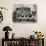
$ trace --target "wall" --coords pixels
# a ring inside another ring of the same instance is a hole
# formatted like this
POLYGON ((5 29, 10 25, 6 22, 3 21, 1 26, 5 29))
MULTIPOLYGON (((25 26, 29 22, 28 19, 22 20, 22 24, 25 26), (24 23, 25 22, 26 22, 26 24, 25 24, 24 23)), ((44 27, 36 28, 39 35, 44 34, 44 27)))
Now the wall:
MULTIPOLYGON (((3 27, 8 25, 12 28, 12 32, 10 32, 10 36, 14 31, 16 33, 16 37, 23 37, 21 36, 25 37, 29 37, 32 33, 33 35, 33 31, 40 31, 44 33, 45 37, 46 37, 46 0, 0 0, 0 6, 3 7, 3 6, 8 8, 8 11, 3 9, 2 12, 3 10, 3 15, 4 19, 2 23, 0 23, 0 42, 0 46, 3 46, 1 45, 2 43, 1 44, 2 40, 1 39, 5 37, 4 36, 3 27), (37 22, 35 23, 13 23, 12 18, 12 10, 14 9, 12 9, 14 6, 14 4, 36 4, 37 6, 37 22)), ((46 38, 45 39, 45 46, 46 44, 46 38)))

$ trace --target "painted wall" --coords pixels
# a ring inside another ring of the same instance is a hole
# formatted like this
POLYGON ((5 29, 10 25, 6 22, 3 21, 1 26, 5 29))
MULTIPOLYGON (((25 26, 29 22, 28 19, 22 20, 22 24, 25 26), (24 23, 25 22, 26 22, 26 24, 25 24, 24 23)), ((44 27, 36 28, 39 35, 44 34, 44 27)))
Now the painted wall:
MULTIPOLYGON (((3 46, 1 45, 2 43, 2 38, 4 38, 4 34, 3 29, 4 26, 8 26, 8 25, 12 28, 12 32, 10 32, 10 37, 12 33, 15 32, 17 38, 18 37, 23 37, 21 36, 25 37, 29 37, 32 33, 33 35, 33 31, 40 31, 44 33, 45 37, 46 37, 46 0, 0 0, 0 6, 3 7, 3 6, 9 9, 8 10, 8 11, 3 9, 2 12, 3 10, 3 15, 4 19, 2 23, 0 23, 0 46, 3 46), (13 23, 12 18, 12 14, 13 8, 15 4, 36 4, 37 6, 37 22, 35 23, 13 23)), ((46 44, 46 38, 45 39, 45 46, 46 44)), ((1 10, 1 9, 0 8, 0 10, 1 10)))

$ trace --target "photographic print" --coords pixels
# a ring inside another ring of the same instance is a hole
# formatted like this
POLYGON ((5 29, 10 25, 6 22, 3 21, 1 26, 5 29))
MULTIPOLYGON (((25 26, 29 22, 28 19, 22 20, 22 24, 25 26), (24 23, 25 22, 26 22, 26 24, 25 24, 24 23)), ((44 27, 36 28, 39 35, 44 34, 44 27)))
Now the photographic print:
POLYGON ((13 22, 37 22, 37 6, 35 4, 29 5, 25 4, 27 5, 22 4, 19 4, 15 5, 15 7, 13 13, 13 22))

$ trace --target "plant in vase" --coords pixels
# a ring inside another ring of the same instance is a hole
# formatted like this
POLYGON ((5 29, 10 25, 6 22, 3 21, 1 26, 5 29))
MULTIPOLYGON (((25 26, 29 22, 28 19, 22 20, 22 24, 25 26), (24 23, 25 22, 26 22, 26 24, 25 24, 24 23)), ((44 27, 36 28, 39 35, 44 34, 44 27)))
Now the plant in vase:
POLYGON ((35 36, 36 34, 38 39, 42 39, 44 35, 43 36, 42 32, 35 31, 37 32, 33 31, 35 36))

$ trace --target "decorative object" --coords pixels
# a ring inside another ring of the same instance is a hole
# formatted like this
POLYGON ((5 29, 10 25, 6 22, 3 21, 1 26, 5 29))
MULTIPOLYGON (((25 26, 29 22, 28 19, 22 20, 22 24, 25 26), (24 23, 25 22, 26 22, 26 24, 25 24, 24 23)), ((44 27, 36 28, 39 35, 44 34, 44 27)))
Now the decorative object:
POLYGON ((8 26, 7 26, 3 28, 3 31, 6 31, 5 34, 5 39, 9 39, 9 32, 8 31, 12 31, 12 29, 8 26))
POLYGON ((3 9, 6 10, 4 9, 8 10, 8 9, 4 7, 0 7, 1 11, 0 9, 0 24, 3 20, 3 16, 2 11, 3 9))
POLYGON ((12 34, 12 39, 15 39, 15 33, 12 34))
POLYGON ((33 31, 35 34, 35 36, 36 34, 38 39, 42 39, 44 35, 43 36, 42 32, 35 31, 37 32, 33 31))
POLYGON ((27 5, 19 4, 21 5, 16 5, 14 10, 13 13, 13 22, 36 22, 37 20, 37 6, 35 4, 31 5, 27 5))
POLYGON ((3 20, 3 18, 2 11, 0 11, 0 24, 3 20))
POLYGON ((35 36, 34 35, 30 35, 30 39, 35 39, 35 36))

